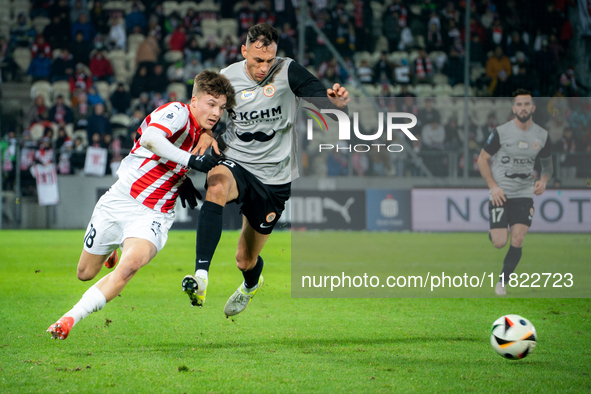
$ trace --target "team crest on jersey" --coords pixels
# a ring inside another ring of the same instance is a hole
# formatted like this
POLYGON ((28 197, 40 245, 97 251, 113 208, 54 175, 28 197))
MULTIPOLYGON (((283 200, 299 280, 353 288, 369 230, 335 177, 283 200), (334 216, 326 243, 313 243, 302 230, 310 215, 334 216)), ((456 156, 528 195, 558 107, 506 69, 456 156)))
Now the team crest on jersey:
POLYGON ((520 141, 518 145, 518 148, 521 149, 527 149, 529 145, 527 142, 520 141))
POLYGON ((263 90, 264 95, 268 97, 272 97, 275 93, 275 88, 273 85, 269 84, 264 87, 263 90))
POLYGON ((241 97, 242 99, 246 100, 254 98, 255 94, 254 92, 250 91, 251 92, 243 91, 241 97))
POLYGON ((535 151, 536 150, 540 149, 540 143, 537 141, 536 141, 532 143, 532 147, 535 151))
POLYGON ((267 223, 271 223, 276 217, 276 213, 274 212, 269 213, 266 217, 266 221, 267 223))
POLYGON ((175 119, 178 115, 177 113, 173 112, 168 112, 162 119, 170 123, 173 123, 175 119))

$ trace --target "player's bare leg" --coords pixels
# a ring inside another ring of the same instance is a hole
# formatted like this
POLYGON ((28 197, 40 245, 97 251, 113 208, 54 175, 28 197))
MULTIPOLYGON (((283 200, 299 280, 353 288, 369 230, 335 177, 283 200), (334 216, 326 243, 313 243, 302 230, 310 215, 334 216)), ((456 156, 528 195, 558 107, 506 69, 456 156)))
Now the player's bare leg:
POLYGON ((269 234, 262 234, 257 232, 250 224, 245 216, 243 216, 243 224, 238 243, 238 249, 236 255, 236 262, 237 266, 243 273, 245 280, 230 298, 227 302, 224 308, 224 313, 228 316, 236 315, 243 311, 248 305, 258 289, 262 286, 264 281, 261 272, 263 268, 263 260, 259 255, 269 237, 269 234))
MULTIPOLYGON (((87 291, 76 305, 54 324, 47 329, 54 339, 66 339, 73 326, 79 321, 94 312, 101 310, 106 303, 118 295, 129 281, 141 267, 147 264, 157 253, 156 247, 149 241, 138 238, 129 238, 124 241, 120 263, 115 270, 104 277, 87 291)), ((83 253, 81 258, 82 272, 88 272, 83 269, 90 266, 98 272, 107 256, 99 256, 88 253, 89 257, 83 253)))
POLYGON ((153 243, 147 240, 139 238, 127 238, 124 242, 120 261, 115 270, 104 277, 95 285, 103 294, 108 302, 117 296, 140 268, 148 264, 157 254, 157 248, 153 243))
POLYGON ((496 248, 503 248, 506 244, 508 240, 508 230, 505 228, 495 228, 489 230, 491 241, 496 248))
POLYGON ((104 264, 110 256, 110 254, 106 255, 98 255, 92 254, 87 251, 83 249, 79 261, 77 269, 77 274, 78 278, 82 281, 87 281, 93 279, 100 271, 104 264))
POLYGON ((197 225, 196 246, 195 275, 186 275, 182 281, 182 289, 189 297, 192 306, 202 307, 205 300, 208 281, 208 272, 214 252, 221 237, 222 227, 222 216, 223 208, 228 202, 238 198, 238 188, 232 172, 224 165, 218 165, 209 171, 207 179, 208 188, 205 201, 201 209, 197 225))

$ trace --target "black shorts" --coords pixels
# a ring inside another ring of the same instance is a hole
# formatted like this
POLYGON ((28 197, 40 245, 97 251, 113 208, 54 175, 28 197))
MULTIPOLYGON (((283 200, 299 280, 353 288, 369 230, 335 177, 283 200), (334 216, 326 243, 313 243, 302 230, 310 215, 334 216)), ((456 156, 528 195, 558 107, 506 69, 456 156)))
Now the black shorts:
POLYGON ((516 224, 523 224, 531 228, 533 214, 534 216, 533 199, 531 198, 512 198, 507 200, 502 206, 493 206, 491 201, 489 204, 489 223, 491 229, 502 228, 506 228, 516 224))
POLYGON ((239 195, 237 199, 231 201, 241 205, 240 211, 247 219, 252 227, 258 232, 262 234, 270 234, 277 223, 281 215, 285 208, 285 202, 290 198, 291 192, 291 183, 280 185, 268 185, 264 184, 257 178, 245 169, 235 162, 229 159, 223 159, 220 163, 228 168, 232 173, 236 181, 239 195))

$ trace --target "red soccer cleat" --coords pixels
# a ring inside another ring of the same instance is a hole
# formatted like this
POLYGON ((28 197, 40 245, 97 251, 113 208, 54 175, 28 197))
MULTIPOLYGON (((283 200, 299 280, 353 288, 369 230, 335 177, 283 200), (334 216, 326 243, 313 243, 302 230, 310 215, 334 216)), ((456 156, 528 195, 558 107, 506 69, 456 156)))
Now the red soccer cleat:
POLYGON ((65 340, 68 336, 71 329, 74 324, 74 319, 71 317, 62 317, 55 323, 50 326, 47 330, 51 335, 53 339, 58 339, 65 340))
POLYGON ((109 257, 105 262, 104 264, 107 268, 111 269, 112 268, 116 265, 118 261, 117 250, 115 250, 109 257))

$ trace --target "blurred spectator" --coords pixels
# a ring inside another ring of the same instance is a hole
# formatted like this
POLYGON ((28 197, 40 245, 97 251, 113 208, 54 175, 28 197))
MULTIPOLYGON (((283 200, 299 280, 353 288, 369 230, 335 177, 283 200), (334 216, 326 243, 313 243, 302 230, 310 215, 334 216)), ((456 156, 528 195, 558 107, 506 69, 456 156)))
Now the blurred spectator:
POLYGON ((560 164, 560 173, 558 175, 562 179, 571 179, 576 177, 577 171, 577 158, 574 154, 581 151, 579 140, 578 142, 571 127, 564 128, 562 137, 556 142, 553 148, 554 152, 558 153, 558 160, 560 164))
POLYGON ((462 145, 462 141, 460 140, 459 133, 459 127, 456 114, 449 119, 448 123, 445 127, 445 137, 444 146, 446 150, 455 150, 459 149, 462 145))
POLYGON ((511 75, 511 64, 508 58, 504 55, 501 47, 497 46, 493 56, 487 61, 486 68, 487 77, 491 78, 491 83, 489 87, 489 90, 493 96, 502 97, 509 96, 511 87, 509 83, 509 78, 511 75))
POLYGON ((0 165, 2 165, 2 170, 4 178, 3 181, 3 190, 13 190, 16 176, 16 155, 18 142, 15 131, 9 130, 5 138, 0 143, 0 165))
POLYGON ((81 14, 86 14, 88 17, 88 10, 83 3, 82 0, 77 0, 72 3, 74 3, 72 8, 71 8, 69 16, 70 24, 73 24, 78 21, 81 14))
POLYGON ((85 14, 80 14, 78 21, 73 24, 72 23, 71 34, 73 40, 78 32, 82 32, 84 41, 87 43, 92 43, 97 32, 92 25, 88 20, 88 16, 85 14))
POLYGON ((187 97, 192 97, 192 93, 194 81, 195 76, 205 69, 196 57, 194 57, 184 66, 184 80, 187 86, 187 97))
POLYGON ((578 97, 578 88, 575 76, 574 68, 570 67, 565 72, 560 75, 559 80, 559 87, 564 95, 564 96, 569 97, 578 97))
POLYGON ((73 99, 73 110, 75 126, 75 129, 85 129, 88 125, 88 120, 91 115, 91 108, 88 104, 87 97, 87 93, 83 92, 75 97, 77 97, 76 103, 73 99))
POLYGON ((154 34, 151 32, 139 46, 136 53, 136 64, 138 68, 144 63, 156 63, 160 54, 160 48, 157 40, 154 34))
POLYGON ((497 46, 502 46, 505 40, 504 31, 502 24, 500 19, 496 18, 493 22, 492 28, 489 33, 489 36, 486 42, 487 47, 487 51, 492 50, 497 46))
POLYGON ((399 86, 401 87, 401 88, 400 92, 394 97, 404 98, 405 97, 416 97, 414 94, 408 91, 408 84, 403 84, 399 86))
POLYGON ((135 109, 132 114, 128 128, 128 132, 127 133, 128 137, 124 143, 124 147, 127 149, 132 149, 135 139, 134 133, 136 133, 143 121, 145 117, 145 113, 140 109, 135 109))
POLYGON ((424 124, 421 130, 421 137, 422 145, 425 149, 430 150, 444 150, 444 143, 446 139, 446 133, 444 128, 439 122, 439 116, 434 113, 430 113, 421 118, 423 124, 424 124))
POLYGON ((169 49, 183 52, 187 43, 187 38, 186 29, 184 25, 179 25, 174 31, 171 35, 168 44, 169 49))
POLYGON ((464 77, 464 61, 459 55, 456 49, 453 46, 450 50, 450 54, 447 60, 443 69, 443 73, 449 77, 449 83, 452 87, 459 83, 463 83, 464 77))
POLYGON ((148 114, 152 112, 152 108, 149 101, 150 99, 149 94, 145 92, 142 92, 139 96, 139 102, 135 105, 133 109, 133 110, 135 114, 138 110, 144 114, 148 114))
POLYGON ((527 91, 533 92, 535 89, 535 80, 533 75, 529 72, 528 68, 524 63, 518 66, 518 72, 511 76, 511 82, 512 86, 511 90, 515 90, 519 88, 529 90, 527 91))
POLYGON ((237 18, 239 22, 239 30, 238 35, 240 36, 248 31, 251 26, 255 24, 255 14, 252 6, 248 0, 242 0, 239 8, 237 14, 237 18))
POLYGON ((71 154, 70 161, 71 169, 72 171, 79 170, 83 169, 85 164, 86 151, 86 147, 81 137, 76 137, 74 140, 74 145, 71 154))
POLYGON ((439 51, 443 50, 443 42, 442 35, 437 23, 432 22, 429 24, 429 28, 426 39, 426 50, 429 52, 435 51, 439 51))
POLYGON ((164 98, 162 93, 158 92, 154 92, 152 98, 149 103, 149 106, 152 111, 157 108, 165 104, 166 104, 167 100, 164 98))
POLYGON ((183 24, 188 34, 197 34, 201 33, 201 30, 199 14, 196 12, 194 8, 188 8, 185 15, 183 18, 183 24))
POLYGON ((202 56, 198 41, 196 37, 195 36, 191 36, 188 41, 188 43, 184 50, 185 60, 186 63, 189 63, 193 57, 195 57, 200 61, 198 62, 202 62, 202 56))
POLYGON ((61 126, 58 128, 58 132, 56 140, 54 146, 57 151, 61 151, 64 146, 65 143, 72 140, 68 137, 68 136, 64 127, 61 126))
POLYGON ((476 64, 480 66, 484 65, 485 61, 485 56, 483 46, 480 41, 480 37, 477 35, 471 36, 470 49, 470 62, 476 64))
POLYGON ((384 36, 388 39, 388 48, 389 52, 393 52, 398 50, 398 45, 401 39, 402 30, 406 25, 406 19, 401 18, 398 11, 394 10, 395 11, 385 12, 383 19, 382 27, 384 36))
POLYGON ((102 104, 104 107, 105 103, 104 100, 100 95, 97 90, 95 86, 94 85, 89 88, 87 96, 88 103, 91 107, 95 107, 98 104, 102 104))
POLYGON ((374 82, 374 78, 373 71, 369 66, 368 61, 364 59, 360 61, 360 65, 357 69, 357 76, 361 82, 362 83, 366 84, 370 84, 374 82))
POLYGON ((14 78, 17 67, 10 53, 8 40, 4 36, 0 36, 0 82, 8 80, 14 78))
POLYGON ((29 47, 33 41, 35 36, 35 32, 25 14, 26 13, 19 13, 15 21, 11 27, 10 32, 10 39, 11 47, 19 46, 24 47, 29 47))
POLYGON ((407 59, 401 59, 400 64, 395 67, 394 73, 395 83, 403 85, 408 85, 411 80, 411 71, 407 59))
POLYGON ((125 18, 125 24, 129 33, 133 32, 135 27, 140 27, 142 31, 146 28, 147 24, 146 18, 144 13, 140 10, 138 5, 134 4, 132 7, 132 11, 125 18))
POLYGON ((446 21, 453 20, 454 20, 454 22, 458 23, 460 18, 460 14, 458 10, 455 9, 455 6, 453 1, 448 1, 445 7, 441 12, 441 14, 446 21))
POLYGON ((45 39, 54 49, 66 47, 70 42, 70 32, 67 25, 63 24, 59 16, 55 16, 48 25, 44 28, 43 35, 45 39))
POLYGON ((71 48, 74 64, 80 64, 89 65, 90 59, 90 54, 93 48, 92 45, 84 41, 84 36, 82 32, 77 32, 74 38, 74 42, 72 43, 71 48))
POLYGON ((68 48, 63 48, 59 56, 53 60, 52 66, 51 77, 51 82, 60 81, 68 81, 73 76, 75 67, 74 65, 73 56, 69 52, 68 48))
POLYGON ((74 75, 70 79, 70 91, 74 92, 77 87, 83 89, 83 91, 88 92, 89 88, 91 87, 93 82, 90 74, 84 65, 80 63, 76 64, 74 75))
POLYGON ((391 63, 388 61, 386 52, 382 52, 379 58, 374 67, 373 74, 376 80, 380 81, 383 74, 387 77, 388 83, 392 83, 393 73, 394 68, 391 63))
POLYGON ((413 76, 416 83, 431 83, 434 74, 434 70, 433 65, 431 61, 427 56, 425 49, 419 49, 419 55, 414 62, 413 67, 413 76))
POLYGON ((485 141, 484 140, 484 139, 489 137, 494 131, 498 125, 498 123, 496 119, 496 115, 494 113, 490 113, 487 118, 487 123, 481 127, 476 138, 477 143, 480 144, 485 141))
POLYGON ((145 65, 141 65, 138 69, 132 80, 130 87, 130 93, 132 98, 136 98, 140 97, 140 93, 144 92, 148 90, 150 86, 150 77, 148 71, 148 67, 145 65))
POLYGON ((67 27, 69 27, 71 23, 70 22, 70 8, 69 1, 65 0, 52 1, 48 9, 48 17, 51 19, 55 17, 59 17, 61 22, 67 27))
POLYGON ((73 113, 70 107, 67 106, 64 102, 64 98, 60 93, 56 99, 55 105, 49 110, 49 120, 57 124, 61 127, 63 127, 67 124, 73 123, 74 119, 73 113))
POLYGON ((121 16, 120 12, 115 12, 112 16, 110 23, 110 27, 107 45, 110 50, 119 49, 125 51, 127 47, 127 34, 125 28, 125 23, 121 16))
POLYGON ((43 165, 47 165, 53 162, 54 154, 54 150, 53 150, 51 137, 45 136, 42 139, 38 149, 35 153, 35 162, 39 163, 43 165))
POLYGON ((218 45, 215 37, 210 36, 207 41, 206 46, 202 51, 203 64, 206 68, 214 66, 215 67, 221 67, 224 63, 223 59, 223 55, 220 53, 220 49, 218 45))
POLYGON ((94 106, 94 113, 88 118, 87 135, 89 141, 93 141, 93 143, 97 142, 93 140, 93 134, 99 134, 99 142, 105 134, 111 134, 111 125, 109 120, 105 113, 105 106, 99 103, 94 106))
POLYGON ((443 38, 444 44, 444 48, 448 48, 452 46, 454 43, 456 39, 461 39, 461 35, 460 31, 457 27, 456 22, 453 20, 449 20, 448 23, 447 30, 447 34, 443 36, 445 37, 443 38))
POLYGON ((178 82, 185 83, 184 66, 183 61, 178 61, 170 65, 167 70, 167 75, 168 79, 171 83, 174 82, 178 82))
POLYGON ((506 54, 512 62, 516 61, 516 56, 519 51, 524 54, 529 54, 529 48, 527 44, 522 39, 522 37, 519 31, 514 31, 509 40, 508 38, 506 49, 506 54))
POLYGON ((327 176, 346 176, 348 173, 348 156, 346 151, 343 151, 344 146, 339 142, 339 148, 341 148, 341 151, 331 151, 327 159, 327 176))
POLYGON ((90 20, 92 24, 96 29, 97 32, 101 34, 107 34, 109 30, 108 19, 109 19, 107 14, 103 8, 103 1, 93 1, 93 7, 90 13, 90 20))
POLYGON ((112 83, 114 79, 114 72, 111 64, 108 58, 106 58, 105 53, 102 46, 98 46, 96 53, 92 57, 90 61, 89 68, 92 75, 94 81, 104 81, 112 83))
POLYGON ((116 90, 111 94, 110 100, 113 110, 113 114, 121 113, 125 114, 129 111, 131 104, 131 96, 127 90, 125 89, 125 85, 121 82, 119 82, 116 90))
POLYGON ((48 121, 49 115, 48 109, 45 104, 44 97, 39 94, 31 104, 28 109, 24 126, 27 129, 31 127, 34 124, 38 122, 48 121))
POLYGON ((343 83, 341 76, 341 70, 336 60, 333 56, 329 61, 326 61, 320 64, 317 74, 319 79, 327 86, 331 86, 335 83, 343 83))
POLYGON ((38 34, 31 48, 31 54, 33 58, 37 56, 40 52, 43 52, 46 58, 51 59, 52 57, 52 49, 50 45, 46 42, 44 37, 42 34, 38 34))
MULTIPOLYGON (((169 82, 168 78, 165 72, 163 64, 157 62, 153 69, 153 74, 150 78, 150 91, 155 92, 164 93, 167 89, 169 82)), ((191 97, 192 95, 188 96, 191 97)))
POLYGON ((564 110, 557 110, 553 111, 551 119, 545 124, 544 129, 548 130, 550 141, 554 146, 564 135, 564 130, 569 127, 564 110))
POLYGON ((49 58, 47 58, 43 52, 40 52, 37 57, 32 59, 28 69, 27 74, 32 76, 33 82, 40 80, 45 80, 49 81, 51 73, 51 62, 49 58))
MULTIPOLYGON (((285 51, 285 56, 293 59, 296 57, 297 49, 296 37, 297 33, 292 27, 289 23, 284 23, 281 31, 279 36, 278 49, 285 51)), ((238 50, 238 46, 232 43, 230 38, 231 37, 227 36, 224 42, 224 47, 222 47, 223 50, 225 46, 226 48, 227 54, 225 55, 226 59, 226 64, 230 64, 236 62, 237 58, 238 50), (232 48, 229 52, 227 48, 232 48), (236 48, 234 51, 234 47, 236 48)))
MULTIPOLYGON (((236 62, 238 61, 239 46, 233 43, 230 36, 226 36, 223 44, 220 48, 220 58, 223 58, 223 64, 220 64, 220 68, 236 62)), ((286 45, 284 41, 282 42, 280 37, 279 49, 286 51, 286 57, 293 58, 294 53, 293 51, 289 52, 288 46, 281 46, 286 45)))

